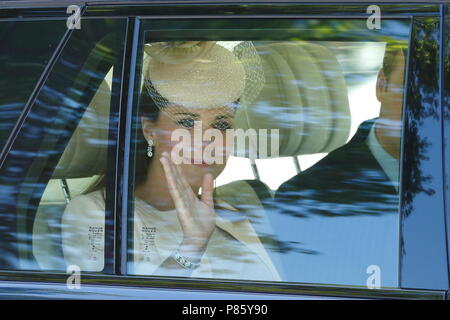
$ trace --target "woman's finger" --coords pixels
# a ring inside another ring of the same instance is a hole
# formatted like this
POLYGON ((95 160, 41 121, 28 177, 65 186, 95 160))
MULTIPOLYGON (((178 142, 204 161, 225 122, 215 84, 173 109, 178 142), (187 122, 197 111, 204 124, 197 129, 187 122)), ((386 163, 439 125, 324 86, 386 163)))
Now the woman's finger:
POLYGON ((180 183, 180 180, 178 176, 179 174, 170 158, 170 157, 167 152, 163 152, 162 155, 166 160, 166 164, 170 170, 174 179, 174 181, 176 184, 179 190, 182 191, 182 187, 180 183))
POLYGON ((188 201, 193 201, 197 199, 189 184, 187 182, 185 178, 180 169, 179 165, 174 164, 169 155, 167 152, 163 152, 163 156, 167 159, 170 166, 172 170, 172 173, 182 197, 186 199, 188 201))
MULTIPOLYGON (((176 169, 169 159, 167 154, 160 159, 164 169, 168 181, 169 191, 176 207, 179 218, 183 221, 190 221, 192 218, 189 208, 192 206, 192 202, 186 194, 188 193, 183 190, 178 182, 179 179, 177 177, 176 169)), ((189 187, 189 190, 192 194, 192 191, 189 187)))
MULTIPOLYGON (((175 170, 177 171, 180 182, 185 189, 188 190, 192 190, 191 186, 190 186, 185 177, 185 176, 182 171, 180 166, 174 164, 175 170)), ((193 195, 193 192, 192 193, 193 195)))
POLYGON ((175 206, 179 209, 185 209, 185 205, 182 199, 182 197, 178 186, 177 185, 173 172, 172 168, 170 166, 168 159, 164 157, 161 157, 160 160, 164 170, 169 191, 174 201, 175 206))
POLYGON ((203 177, 202 192, 201 198, 203 202, 211 208, 215 207, 214 206, 213 193, 214 191, 213 178, 212 174, 208 173, 203 177))

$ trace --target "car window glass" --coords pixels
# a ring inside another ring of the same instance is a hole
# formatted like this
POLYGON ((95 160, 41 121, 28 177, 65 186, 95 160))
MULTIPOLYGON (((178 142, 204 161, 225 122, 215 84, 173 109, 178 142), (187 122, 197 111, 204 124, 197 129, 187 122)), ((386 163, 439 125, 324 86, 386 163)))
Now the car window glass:
POLYGON ((398 287, 399 222, 398 203, 404 78, 410 26, 408 20, 385 20, 382 31, 368 29, 365 20, 304 19, 300 20, 218 20, 144 21, 140 41, 137 73, 142 75, 136 91, 134 149, 134 173, 130 187, 135 196, 129 203, 129 274, 180 276, 202 278, 278 281, 365 286, 372 280, 384 287, 398 287), (212 184, 214 192, 212 198, 209 194, 212 184))
POLYGON ((91 19, 82 22, 81 29, 74 30, 39 93, 5 160, 0 172, 0 192, 2 196, 0 201, 1 227, 1 267, 8 269, 66 270, 67 266, 75 266, 83 271, 102 271, 104 267, 103 244, 105 231, 112 222, 111 213, 105 209, 105 201, 109 196, 101 186, 107 173, 108 147, 114 147, 117 133, 117 113, 114 108, 119 96, 125 24, 124 20, 91 19), (100 200, 92 199, 85 195, 98 190, 100 200))
POLYGON ((51 20, 53 21, 8 21, 0 22, 0 41, 2 44, 0 48, 0 148, 1 150, 12 129, 38 81, 38 80, 66 30, 65 25, 65 21, 51 20))

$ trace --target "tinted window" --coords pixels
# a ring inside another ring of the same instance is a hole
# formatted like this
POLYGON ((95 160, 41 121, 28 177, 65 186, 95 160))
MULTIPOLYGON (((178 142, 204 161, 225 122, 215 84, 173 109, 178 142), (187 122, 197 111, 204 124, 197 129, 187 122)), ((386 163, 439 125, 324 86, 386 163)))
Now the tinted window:
POLYGON ((134 274, 188 276, 193 277, 270 280, 366 286, 368 282, 386 287, 398 287, 399 235, 399 175, 404 77, 410 28, 408 21, 385 20, 382 31, 368 30, 364 20, 249 20, 155 21, 144 22, 138 58, 141 82, 136 91, 134 154, 135 175, 130 186, 136 197, 129 204, 129 215, 134 227, 130 229, 129 272, 134 274), (214 179, 214 200, 200 195, 212 186, 208 172, 214 179), (164 151, 169 153, 169 158, 160 161, 164 151))
MULTIPOLYGON (((130 192, 132 196, 128 204, 128 274, 224 279, 281 281, 347 285, 397 287, 399 252, 399 175, 404 77, 408 49, 409 21, 386 20, 382 31, 368 29, 364 20, 210 20, 144 20, 139 38, 133 116, 130 192)), ((108 187, 114 180, 106 161, 106 147, 114 145, 116 115, 110 109, 116 96, 123 37, 112 31, 124 25, 90 21, 74 37, 42 91, 2 171, 2 188, 7 196, 3 202, 6 263, 23 268, 62 269, 69 265, 79 266, 83 271, 103 271, 118 239, 111 238, 113 197, 108 187), (95 109, 99 103, 107 108, 95 109)))
POLYGON ((89 204, 84 212, 85 216, 74 217, 71 210, 83 193, 95 189, 95 181, 105 175, 108 169, 107 162, 108 147, 114 147, 117 133, 117 100, 120 90, 121 67, 125 25, 124 20, 83 20, 81 30, 74 30, 32 107, 1 169, 0 174, 1 253, 1 268, 17 269, 65 270, 67 265, 74 264, 87 271, 92 256, 105 229, 105 209, 91 213, 89 204), (78 252, 74 243, 89 243, 92 251, 78 252), (100 225, 83 218, 93 214, 100 214, 100 225), (74 255, 85 259, 74 261, 74 255))

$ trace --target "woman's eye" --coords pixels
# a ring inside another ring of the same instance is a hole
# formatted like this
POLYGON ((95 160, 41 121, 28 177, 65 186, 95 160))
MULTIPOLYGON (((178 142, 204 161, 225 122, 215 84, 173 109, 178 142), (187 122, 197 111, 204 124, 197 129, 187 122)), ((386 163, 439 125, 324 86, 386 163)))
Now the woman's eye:
POLYGON ((177 121, 177 124, 185 128, 193 128, 195 123, 193 119, 182 119, 177 121))
POLYGON ((214 122, 213 128, 215 128, 221 130, 231 129, 232 127, 232 126, 229 122, 225 121, 219 121, 215 123, 214 122))

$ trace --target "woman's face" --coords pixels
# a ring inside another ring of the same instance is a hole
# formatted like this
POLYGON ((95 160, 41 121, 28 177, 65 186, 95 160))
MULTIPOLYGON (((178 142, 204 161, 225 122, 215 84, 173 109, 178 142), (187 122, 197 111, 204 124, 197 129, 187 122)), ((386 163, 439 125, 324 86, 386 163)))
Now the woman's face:
MULTIPOLYGON (((234 128, 234 111, 228 107, 208 108, 181 108, 177 106, 168 105, 160 112, 157 120, 153 122, 143 117, 142 124, 144 136, 147 140, 152 139, 154 143, 153 158, 159 160, 164 152, 170 154, 173 162, 180 165, 181 170, 191 186, 201 186, 203 176, 207 173, 211 173, 215 179, 223 170, 233 147, 233 139, 231 134, 227 140, 226 131, 234 128)), ((150 165, 161 165, 159 161, 152 161, 150 165)))

